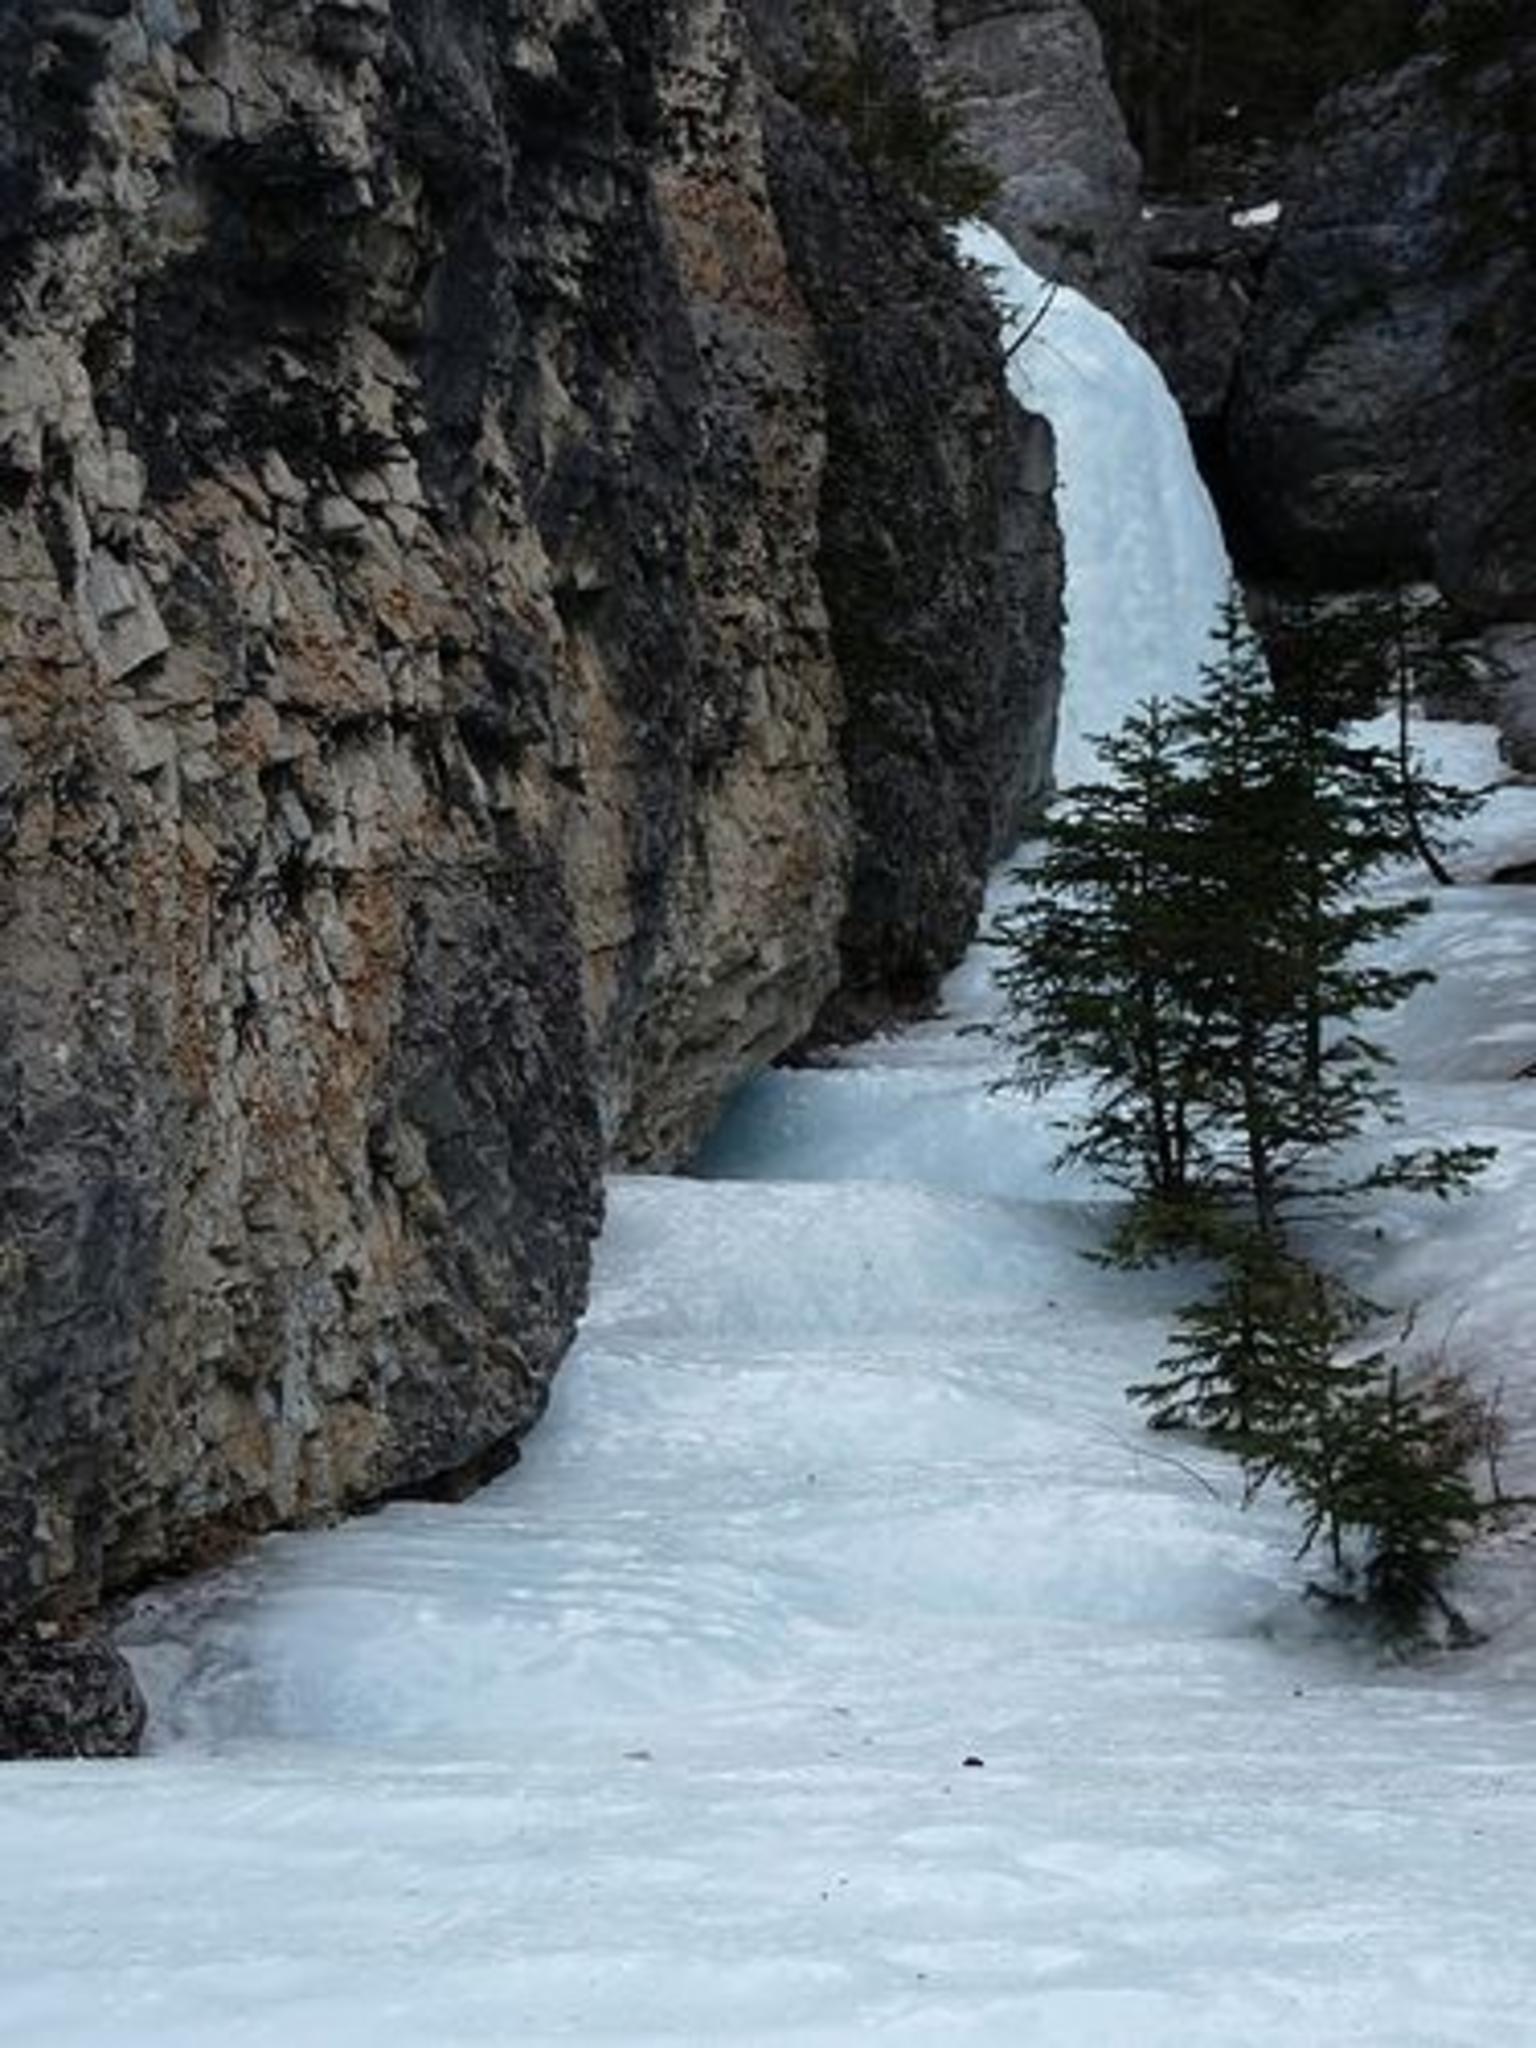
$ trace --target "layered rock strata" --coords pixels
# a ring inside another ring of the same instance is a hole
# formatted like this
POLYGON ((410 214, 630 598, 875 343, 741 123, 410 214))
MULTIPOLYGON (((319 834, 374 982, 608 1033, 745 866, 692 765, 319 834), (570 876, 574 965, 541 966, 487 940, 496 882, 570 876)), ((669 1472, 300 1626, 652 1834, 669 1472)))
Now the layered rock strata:
MULTIPOLYGON (((733 1082, 798 1039, 849 976, 880 1001, 933 977, 964 944, 986 862, 1043 776, 1060 576, 1048 517, 1049 451, 1005 400, 985 301, 957 272, 935 223, 793 99, 795 82, 725 0, 227 0, 99 0, 7 16, 0 28, 0 1224, 0 1628, 73 1623, 108 1595, 262 1530, 409 1490, 469 1484, 515 1455, 580 1311, 606 1156, 665 1165, 686 1153, 733 1082)), ((127 1731, 132 1717, 98 1685, 96 1725, 127 1731)))

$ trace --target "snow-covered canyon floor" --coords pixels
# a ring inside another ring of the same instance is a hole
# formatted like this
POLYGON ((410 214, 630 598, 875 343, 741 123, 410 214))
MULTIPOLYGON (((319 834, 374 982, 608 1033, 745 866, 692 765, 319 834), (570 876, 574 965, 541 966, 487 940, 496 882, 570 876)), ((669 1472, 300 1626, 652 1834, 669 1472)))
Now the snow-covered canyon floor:
MULTIPOLYGON (((131 1636, 155 1709, 152 1755, 125 1765, 9 1765, 0 1775, 0 2042, 11 2048, 523 2048, 542 2043, 841 2044, 871 2033, 939 2048, 1441 2048, 1527 2041, 1536 2033, 1536 1545, 1510 1530, 1466 1574, 1487 1646, 1413 1667, 1382 1665, 1303 1605, 1294 1520, 1272 1501, 1244 1514, 1232 1465, 1144 1432, 1121 1391, 1159 1356, 1180 1275, 1108 1275, 1078 1256, 1100 1237, 1100 1191, 1050 1171, 1066 1101, 988 1094, 1000 1048, 967 1029, 993 1010, 987 955, 979 949, 949 984, 942 1016, 818 1070, 768 1075, 740 1100, 695 1178, 617 1183, 586 1330, 521 1468, 464 1507, 400 1506, 324 1535, 270 1540, 228 1574, 145 1602, 131 1636)), ((1443 976, 1391 1022, 1413 1128, 1500 1144, 1499 1163, 1465 1204, 1385 1204, 1329 1247, 1383 1301, 1419 1304, 1419 1337, 1506 1390, 1512 1485, 1536 1487, 1536 1080, 1511 1078, 1536 1057, 1536 889, 1458 887, 1401 944, 1443 976)), ((1016 389, 1057 424, 1070 591, 1063 780, 1139 695, 1190 687, 1229 568, 1171 399, 1136 347, 1104 316, 1064 290, 1010 366, 1016 389)), ((1482 815, 1461 866, 1470 878, 1536 854, 1536 790, 1505 788, 1482 815)), ((988 230, 964 243, 1026 320, 1048 292, 988 230)), ((1489 735, 1456 727, 1434 734, 1448 770, 1475 786, 1499 773, 1489 735)))
MULTIPOLYGON (((952 979, 944 1016, 819 1069, 767 1076, 736 1106, 697 1178, 617 1182, 586 1331, 522 1467, 465 1507, 401 1506, 325 1535, 273 1539, 221 1579, 149 1603, 133 1631, 157 1707, 154 1754, 123 1766, 10 1766, 0 1778, 0 2041, 24 2048, 453 2048, 465 2043, 983 2041, 1005 2048, 1310 2048, 1519 2041, 1536 2011, 1536 1641, 1529 1554, 1511 1535, 1468 1573, 1468 1599, 1494 1630, 1485 1648, 1410 1667, 1383 1665, 1300 1603, 1292 1520, 1278 1504, 1243 1513, 1231 1465, 1143 1433, 1121 1390, 1157 1356, 1178 1276, 1107 1275, 1080 1257, 1102 1220, 1094 1189, 1050 1173, 1059 1104, 985 1092, 999 1049, 962 1029, 992 1006, 984 953, 952 979)), ((1412 1119, 1504 1147, 1484 1190, 1452 1211, 1405 1204, 1362 1225, 1352 1256, 1506 1394, 1527 1433, 1536 1407, 1536 1082, 1507 1078, 1536 1051, 1536 891, 1471 885, 1446 895, 1412 941, 1445 977, 1401 1017, 1412 1119)), ((1536 791, 1507 790, 1483 817, 1470 867, 1536 844, 1536 791)), ((1464 772, 1488 763, 1485 738, 1452 732, 1464 772)))

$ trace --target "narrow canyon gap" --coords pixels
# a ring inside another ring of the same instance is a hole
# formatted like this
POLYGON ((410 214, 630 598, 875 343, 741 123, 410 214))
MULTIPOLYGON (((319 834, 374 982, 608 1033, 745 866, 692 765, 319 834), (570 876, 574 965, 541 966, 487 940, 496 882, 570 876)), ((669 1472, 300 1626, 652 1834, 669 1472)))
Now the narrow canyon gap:
MULTIPOLYGON (((522 1467, 460 1508, 403 1504, 325 1535, 273 1537, 227 1573, 144 1604, 129 1639, 155 1708, 152 1755, 116 1768, 17 1766, 0 1779, 0 1902, 8 1960, 0 2042, 74 2048, 202 2048, 208 2041, 321 2048, 556 2042, 838 2044, 870 2031, 898 2040, 1192 2048, 1423 2041, 1490 2041, 1536 1994, 1522 1905, 1536 1876, 1536 1806, 1526 1706, 1536 1647, 1528 1624, 1478 1662, 1394 1674, 1309 1631, 1286 1515, 1239 1512, 1232 1470, 1198 1453, 1162 1458, 1124 1406, 1123 1387, 1157 1357, 1178 1283, 1093 1268, 1105 1193, 1050 1166, 1071 1094, 1037 1104, 987 1092, 998 1055, 968 1028, 994 1013, 986 948, 973 951, 931 1022, 750 1086, 688 1176, 614 1181, 590 1313, 522 1467)), ((1186 681, 1225 569, 1207 510, 1145 359, 1105 321, 1061 295, 1012 368, 1053 409, 1063 457, 1071 622, 1065 760, 1149 685, 1186 681)), ((1457 974, 1399 1034, 1412 1118, 1499 1139, 1504 1198, 1470 1203, 1452 1228, 1384 1210, 1380 1274, 1514 1355, 1536 1227, 1536 1111, 1500 1065, 1509 1034, 1533 1022, 1517 961, 1534 938, 1524 892, 1460 888, 1414 940, 1457 974)), ((1532 792, 1504 790, 1484 816, 1478 859, 1536 829, 1532 792)), ((1026 310, 1040 289, 990 236, 967 242, 1026 310)), ((1486 734, 1439 734, 1454 773, 1496 773, 1486 734)))

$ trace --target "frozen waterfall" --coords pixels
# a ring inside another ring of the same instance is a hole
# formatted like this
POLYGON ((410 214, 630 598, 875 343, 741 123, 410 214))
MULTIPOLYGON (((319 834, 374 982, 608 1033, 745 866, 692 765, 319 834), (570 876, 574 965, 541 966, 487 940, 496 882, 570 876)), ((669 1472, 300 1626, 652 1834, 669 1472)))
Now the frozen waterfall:
POLYGON ((956 236, 962 256, 980 267, 1004 316, 1010 385, 1023 406, 1050 419, 1056 436, 1060 477, 1057 499, 1067 570, 1063 696, 1057 748, 1057 782, 1064 786, 1095 773, 1089 738, 1114 729, 1140 699, 1188 693, 1209 650, 1209 635, 1229 582, 1231 568, 1216 514, 1193 459, 1184 420, 1156 365, 1112 317, 1069 287, 1047 284, 994 229, 973 222, 956 236))

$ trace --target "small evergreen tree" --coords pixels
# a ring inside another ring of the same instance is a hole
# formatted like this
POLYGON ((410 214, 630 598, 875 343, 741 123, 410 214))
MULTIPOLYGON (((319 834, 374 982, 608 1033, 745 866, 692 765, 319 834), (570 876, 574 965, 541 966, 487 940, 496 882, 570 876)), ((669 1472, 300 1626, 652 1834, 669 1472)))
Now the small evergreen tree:
POLYGON ((1340 740, 1358 783, 1361 808, 1374 808, 1380 829, 1405 857, 1417 856, 1442 887, 1455 881, 1446 863, 1453 828, 1476 809, 1479 797, 1431 777, 1411 741, 1414 700, 1430 698, 1464 705, 1486 686, 1493 665, 1486 654, 1474 655, 1456 635, 1449 608, 1436 593, 1396 589, 1323 604, 1311 600, 1282 606, 1266 634, 1280 690, 1299 723, 1338 735, 1346 722, 1369 720, 1390 708, 1397 728, 1394 744, 1387 749, 1340 740))
POLYGON ((1130 1387, 1129 1395, 1149 1409, 1153 1427, 1195 1429, 1244 1459, 1254 1493, 1273 1471, 1286 1463, 1286 1447, 1297 1416, 1307 1412, 1319 1377, 1375 1312, 1370 1305, 1296 1255, 1274 1237, 1249 1227, 1231 1233, 1221 1278, 1211 1295, 1178 1311, 1171 1347, 1154 1380, 1130 1387))
POLYGON ((1417 1634, 1431 1606, 1441 1608, 1460 1634, 1465 1628, 1444 1597, 1440 1584, 1484 1514, 1467 1472, 1469 1395, 1463 1387, 1447 1402, 1443 1386, 1404 1387, 1399 1371, 1378 1359, 1348 1372, 1321 1375, 1302 1429, 1289 1437, 1277 1469, 1305 1514, 1304 1549, 1323 1536, 1346 1590, 1357 1586, 1364 1602, 1395 1638, 1417 1634), (1351 1566, 1345 1545, 1349 1532, 1358 1532, 1366 1545, 1363 1563, 1351 1566))
POLYGON ((1468 1475, 1468 1462, 1485 1425, 1484 1410, 1466 1387, 1443 1376, 1408 1386, 1384 1350, 1350 1350, 1379 1312, 1347 1287, 1259 1232, 1251 1232, 1231 1248, 1223 1277, 1210 1297, 1179 1312, 1172 1345, 1154 1380, 1129 1390, 1150 1409, 1153 1426, 1195 1428, 1241 1460, 1249 1502, 1273 1482, 1293 1501, 1302 1517, 1301 1556, 1322 1544, 1335 1573, 1331 1597, 1365 1605, 1394 1640, 1413 1636, 1437 1606, 1461 1635, 1466 1628, 1441 1591, 1441 1581, 1484 1514, 1468 1475))
MULTIPOLYGON (((1339 1147, 1398 1112, 1386 1053, 1360 1029, 1361 1018, 1394 1009, 1430 977, 1421 970, 1394 970, 1370 958, 1370 950, 1425 913, 1426 903, 1369 898, 1363 886, 1401 850, 1396 828, 1379 801, 1385 768, 1376 750, 1349 741, 1322 723, 1309 705, 1273 690, 1261 649, 1234 596, 1224 606, 1202 696, 1178 708, 1174 728, 1186 776, 1188 921, 1199 937, 1184 967, 1185 998, 1204 1017, 1203 1106, 1232 1136, 1223 1182, 1265 1234, 1278 1234, 1287 1208, 1342 1200, 1359 1186, 1336 1170, 1339 1147)), ((1372 1184, 1423 1185, 1448 1192, 1475 1171, 1479 1158, 1444 1148, 1408 1154, 1373 1172, 1372 1184)))
POLYGON ((1352 1348, 1377 1311, 1290 1248, 1292 1219, 1391 1186, 1447 1195, 1465 1187, 1490 1155, 1474 1145, 1400 1150, 1370 1168, 1344 1168, 1340 1148, 1398 1114, 1386 1053, 1362 1032, 1361 1019, 1393 1009, 1430 976, 1380 965, 1369 953, 1428 907, 1369 897, 1363 885, 1404 851, 1401 765, 1339 727, 1360 683, 1348 671, 1279 693, 1235 597, 1224 607, 1199 698, 1146 705, 1098 749, 1106 779, 1070 793, 1050 822, 1023 906, 999 924, 1015 1084, 1039 1091, 1069 1076, 1089 1079, 1091 1098, 1061 1157, 1093 1166, 1132 1198, 1105 1256, 1123 1264, 1195 1248, 1223 1265, 1214 1293, 1183 1310, 1156 1379, 1131 1389, 1158 1426, 1197 1427, 1242 1458, 1249 1496, 1275 1479, 1303 1511, 1306 1548, 1325 1537, 1342 1574, 1347 1531, 1365 1532, 1364 1597, 1392 1623, 1421 1614, 1476 1509, 1445 1414, 1421 1392, 1402 1388, 1381 1352, 1357 1357, 1352 1348))
POLYGON ((1085 1163, 1134 1196, 1171 1204, 1191 1194, 1202 1158, 1196 1098, 1204 1028, 1180 984, 1180 970, 1196 940, 1188 917, 1186 789, 1166 708, 1153 700, 1098 746, 1109 780, 1076 789, 1043 826, 1040 863, 1027 874, 1029 893, 1019 909, 999 919, 993 935, 1008 955, 997 976, 1009 1006, 1015 1084, 1037 1094, 1069 1076, 1087 1076, 1092 1084, 1094 1106, 1063 1153, 1063 1162, 1085 1163))

